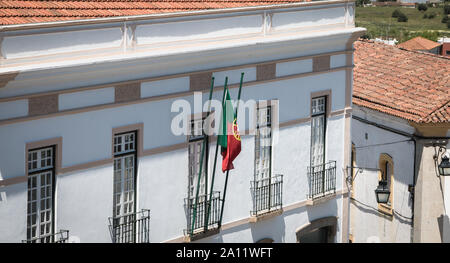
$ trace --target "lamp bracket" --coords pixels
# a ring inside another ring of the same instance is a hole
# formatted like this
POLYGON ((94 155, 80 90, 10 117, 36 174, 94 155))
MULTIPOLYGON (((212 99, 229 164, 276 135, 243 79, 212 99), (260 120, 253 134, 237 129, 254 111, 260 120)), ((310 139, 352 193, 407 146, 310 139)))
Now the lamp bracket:
POLYGON ((447 149, 445 145, 436 145, 436 144, 434 145, 435 149, 435 153, 433 157, 433 158, 436 162, 445 155, 447 155, 449 158, 447 151, 447 149))
MULTIPOLYGON (((348 172, 347 181, 351 185, 352 183, 355 179, 358 174, 364 172, 364 170, 377 171, 378 171, 382 173, 384 172, 381 169, 377 168, 367 167, 351 166, 347 166, 346 168, 348 172), (357 170, 354 176, 348 171, 350 169, 357 169, 357 170)), ((383 176, 382 177, 383 179, 383 176)))

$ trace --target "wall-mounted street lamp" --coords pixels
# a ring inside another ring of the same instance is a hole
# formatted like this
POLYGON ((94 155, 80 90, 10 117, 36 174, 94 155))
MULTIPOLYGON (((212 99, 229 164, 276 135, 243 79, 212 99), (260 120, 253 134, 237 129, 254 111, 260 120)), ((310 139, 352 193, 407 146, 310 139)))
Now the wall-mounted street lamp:
POLYGON ((435 147, 435 156, 434 154, 433 158, 435 162, 435 166, 437 166, 438 170, 438 174, 441 176, 450 176, 450 164, 447 150, 445 146, 439 146, 439 151, 438 149, 437 151, 435 147), (438 165, 439 160, 439 158, 441 162, 438 165))
POLYGON ((441 162, 438 166, 439 174, 442 176, 450 176, 450 165, 449 158, 445 155, 444 155, 441 160, 441 162))
MULTIPOLYGON (((383 180, 379 181, 379 185, 378 186, 375 190, 375 192, 377 203, 381 203, 385 204, 389 201, 390 191, 389 187, 387 185, 387 181, 383 180)), ((352 167, 348 166, 347 169, 357 169, 355 176, 351 174, 348 175, 347 179, 350 183, 351 184, 358 174, 359 173, 361 173, 365 170, 363 169, 370 170, 378 171, 382 173, 384 172, 380 169, 376 168, 352 167)))
POLYGON ((376 197, 377 201, 377 203, 380 203, 384 204, 388 203, 390 194, 390 191, 387 185, 387 181, 383 180, 381 181, 380 181, 378 186, 375 190, 376 197))

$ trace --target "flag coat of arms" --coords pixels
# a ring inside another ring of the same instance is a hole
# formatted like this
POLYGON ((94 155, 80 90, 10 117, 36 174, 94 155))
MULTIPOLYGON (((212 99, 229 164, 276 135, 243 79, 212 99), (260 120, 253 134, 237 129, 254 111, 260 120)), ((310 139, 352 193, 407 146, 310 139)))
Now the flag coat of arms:
POLYGON ((224 172, 234 168, 232 161, 237 157, 241 150, 241 139, 238 130, 236 115, 232 105, 229 93, 228 88, 226 88, 225 100, 223 105, 222 116, 223 114, 222 121, 219 131, 218 142, 221 147, 221 154, 223 158, 222 163, 222 171, 224 172))

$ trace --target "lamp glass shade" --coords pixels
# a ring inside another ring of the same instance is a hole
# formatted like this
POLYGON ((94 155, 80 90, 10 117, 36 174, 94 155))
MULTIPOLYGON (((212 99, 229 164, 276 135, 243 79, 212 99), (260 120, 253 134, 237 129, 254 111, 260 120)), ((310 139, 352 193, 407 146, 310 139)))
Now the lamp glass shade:
POLYGON ((450 165, 449 158, 446 156, 445 155, 442 159, 441 163, 438 165, 439 173, 442 176, 450 176, 450 165))
POLYGON ((390 194, 390 191, 387 186, 387 182, 385 181, 380 181, 378 186, 376 190, 375 191, 377 202, 377 203, 381 203, 385 204, 388 203, 390 194))

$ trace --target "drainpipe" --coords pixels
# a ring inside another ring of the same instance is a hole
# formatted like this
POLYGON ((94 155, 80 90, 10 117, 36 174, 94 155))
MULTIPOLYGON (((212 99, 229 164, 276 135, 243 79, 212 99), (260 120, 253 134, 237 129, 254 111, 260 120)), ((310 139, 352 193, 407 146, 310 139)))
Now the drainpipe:
POLYGON ((416 157, 417 151, 417 144, 416 137, 415 139, 414 136, 410 139, 414 142, 414 149, 413 168, 413 180, 412 191, 410 192, 412 195, 412 208, 411 210, 412 214, 411 219, 412 217, 411 228, 411 243, 415 242, 414 241, 414 230, 415 206, 415 197, 416 177, 416 163, 417 155, 416 157))

